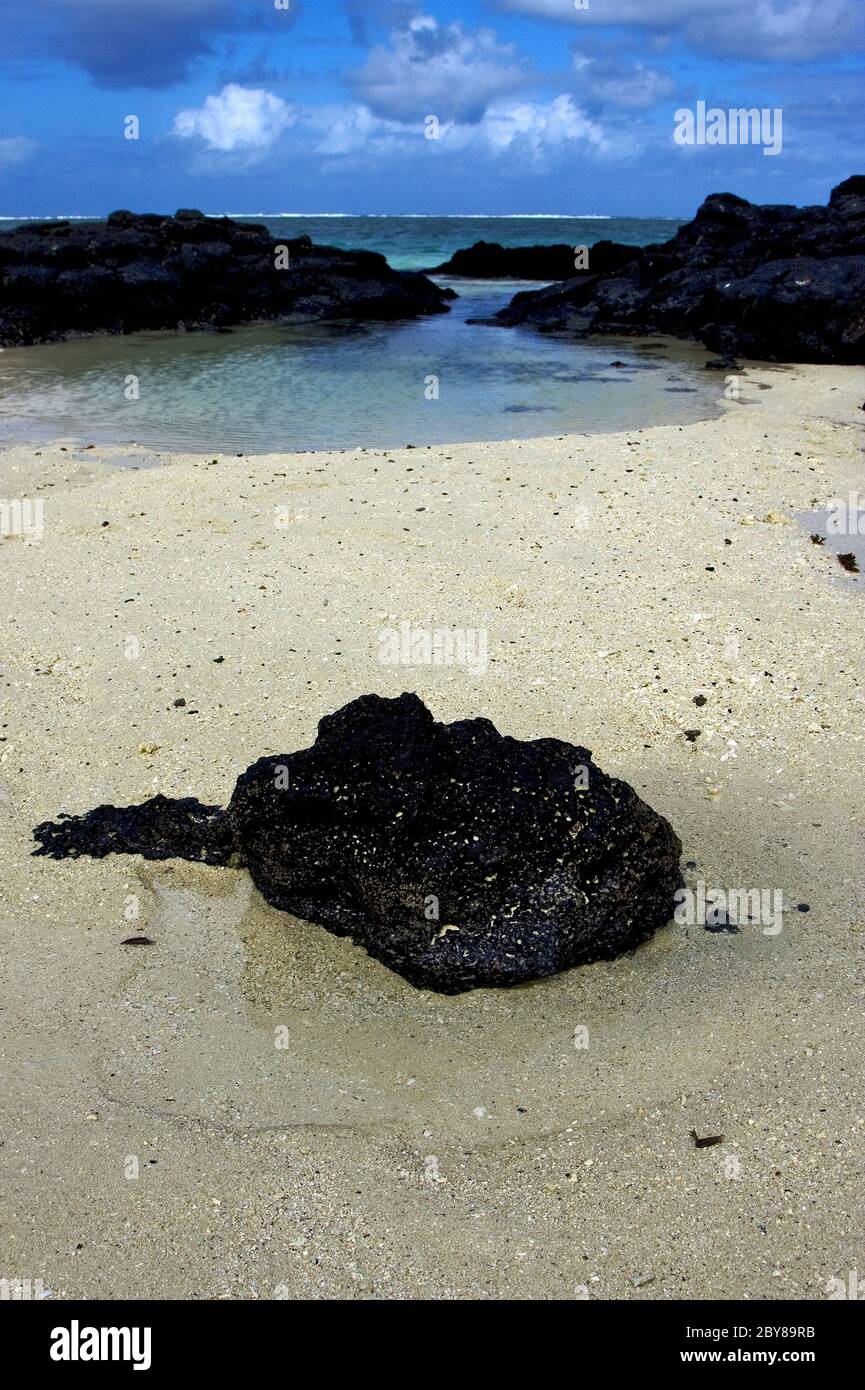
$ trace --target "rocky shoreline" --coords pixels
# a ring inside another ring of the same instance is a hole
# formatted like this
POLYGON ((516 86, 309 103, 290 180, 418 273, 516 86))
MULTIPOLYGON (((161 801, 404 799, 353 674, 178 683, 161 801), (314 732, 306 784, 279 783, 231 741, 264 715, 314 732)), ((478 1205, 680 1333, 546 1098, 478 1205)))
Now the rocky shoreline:
POLYGON ((583 255, 591 259, 592 274, 611 273, 621 268, 639 254, 639 248, 604 240, 596 243, 591 250, 560 244, 507 248, 498 243, 478 241, 472 247, 458 250, 445 262, 424 272, 429 275, 486 279, 568 280, 577 273, 583 255))
POLYGON ((382 254, 314 245, 307 235, 279 243, 263 225, 240 223, 229 218, 209 218, 197 210, 182 209, 172 216, 117 211, 101 222, 54 222, 25 226, 0 234, 0 346, 18 346, 97 334, 121 334, 149 330, 215 331, 243 323, 347 320, 390 321, 446 312, 454 292, 438 287, 421 273, 393 270, 382 254))
POLYGON ((184 209, 171 216, 117 211, 102 222, 34 224, 0 234, 0 346, 19 346, 74 337, 153 330, 216 331, 254 322, 398 321, 446 312, 455 292, 430 280, 429 275, 489 279, 544 279, 554 283, 518 294, 487 323, 503 327, 524 325, 576 339, 594 335, 658 335, 701 342, 727 362, 738 356, 761 360, 850 365, 865 362, 865 176, 853 176, 834 189, 826 206, 754 205, 730 193, 712 194, 668 242, 639 247, 603 240, 588 249, 560 245, 509 248, 481 241, 426 272, 394 270, 380 253, 315 245, 307 235, 278 242, 266 227, 184 209))
POLYGON ((642 248, 618 247, 619 254, 631 253, 610 270, 608 248, 599 266, 592 247, 589 270, 542 289, 520 293, 490 321, 502 326, 527 325, 579 339, 591 335, 659 335, 696 340, 728 359, 737 355, 770 361, 851 364, 865 363, 865 176, 853 176, 833 190, 827 207, 757 206, 727 192, 707 197, 694 218, 665 243, 642 248))

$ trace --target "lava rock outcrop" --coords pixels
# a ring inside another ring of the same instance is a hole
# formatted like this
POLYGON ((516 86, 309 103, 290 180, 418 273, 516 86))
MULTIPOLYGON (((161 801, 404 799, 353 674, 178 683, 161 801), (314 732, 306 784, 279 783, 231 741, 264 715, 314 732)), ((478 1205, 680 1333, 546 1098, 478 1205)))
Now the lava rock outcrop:
POLYGON ((495 316, 499 326, 529 325, 575 338, 591 335, 661 335, 698 340, 727 359, 740 355, 765 360, 852 364, 865 362, 865 176, 854 176, 833 190, 827 207, 757 206, 729 193, 711 195, 671 240, 634 251, 623 266, 609 270, 590 261, 590 272, 536 291, 523 291, 495 316))
POLYGON ((607 241, 597 242, 590 250, 591 271, 577 271, 577 247, 563 244, 505 247, 498 243, 480 241, 467 248, 459 249, 445 262, 425 273, 432 275, 492 279, 501 278, 558 281, 594 274, 609 273, 622 267, 639 254, 639 248, 607 241))
POLYGON ((420 273, 393 270, 381 254, 314 245, 307 235, 278 242, 264 225, 210 217, 188 208, 172 216, 117 211, 101 222, 51 222, 24 226, 0 233, 0 346, 22 345, 97 334, 124 334, 147 330, 217 330, 249 322, 299 322, 325 320, 396 320, 446 312, 454 292, 441 289, 420 273))
POLYGON ((478 986, 509 986, 631 951, 671 919, 681 878, 679 840, 666 820, 649 807, 628 784, 602 773, 586 749, 552 738, 524 741, 501 735, 487 718, 439 724, 415 694, 392 699, 366 695, 321 720, 314 746, 291 754, 260 759, 239 777, 227 810, 160 796, 135 807, 99 807, 85 815, 43 823, 34 832, 40 854, 58 858, 123 852, 246 866, 263 897, 275 907, 350 938, 417 987, 453 994, 478 986))

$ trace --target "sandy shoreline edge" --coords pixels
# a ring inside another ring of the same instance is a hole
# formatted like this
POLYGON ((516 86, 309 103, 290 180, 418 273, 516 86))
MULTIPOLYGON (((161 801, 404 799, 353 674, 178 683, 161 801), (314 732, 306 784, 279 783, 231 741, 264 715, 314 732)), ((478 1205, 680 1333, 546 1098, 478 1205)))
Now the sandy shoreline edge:
POLYGON ((827 1280, 865 1266, 861 1229, 863 924, 861 779, 865 674, 862 592, 790 517, 862 488, 862 369, 748 367, 720 419, 613 434, 392 450, 209 459, 179 455, 138 471, 110 465, 124 450, 17 446, 0 452, 0 496, 44 499, 44 540, 0 542, 7 598, 0 761, 3 1178, 17 1191, 0 1218, 4 1274, 42 1279, 60 1297, 313 1297, 823 1297, 827 1280), (779 936, 669 927, 632 957, 519 989, 446 998, 416 991, 346 942, 266 909, 239 873, 121 859, 56 863, 30 859, 30 828, 44 818, 162 792, 224 802, 239 771, 256 757, 309 744, 319 718, 359 693, 416 690, 440 719, 485 715, 517 737, 558 736, 589 746, 603 769, 626 778, 681 834, 689 882, 782 890, 787 909, 779 936), (402 623, 488 632, 486 670, 381 664, 379 632, 402 623), (690 1128, 726 1136, 713 1150, 694 1151, 690 1128), (155 939, 145 951, 120 947, 132 928, 155 939))

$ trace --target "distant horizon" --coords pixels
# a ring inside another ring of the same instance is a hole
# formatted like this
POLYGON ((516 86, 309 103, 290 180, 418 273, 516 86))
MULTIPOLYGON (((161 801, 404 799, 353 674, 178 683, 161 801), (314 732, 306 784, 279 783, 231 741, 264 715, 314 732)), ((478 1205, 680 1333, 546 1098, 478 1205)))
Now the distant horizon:
MULTIPOLYGON (((729 194, 740 197, 732 188, 718 188, 705 195, 690 212, 672 213, 570 213, 522 212, 518 213, 468 212, 389 212, 385 213, 332 211, 240 211, 206 210, 191 202, 179 203, 172 212, 150 207, 137 209, 116 203, 104 213, 34 213, 0 214, 0 223, 28 221, 103 221, 113 212, 124 210, 140 216, 151 214, 172 216, 183 207, 199 211, 208 219, 228 218, 297 219, 435 220, 540 221, 689 221, 707 197, 729 194)), ((799 207, 809 205, 794 199, 791 205, 799 207)), ((836 181, 840 183, 856 174, 851 173, 836 181)))
MULTIPOLYGON (((638 220, 671 221, 683 220, 687 215, 623 214, 513 213, 381 213, 328 212, 206 211, 196 207, 207 219, 228 218, 261 218, 274 220, 280 218, 357 219, 380 220, 398 219, 405 220, 544 220, 556 221, 573 220, 583 221, 638 220)), ((121 209, 113 207, 109 213, 93 214, 67 213, 45 214, 37 213, 12 215, 0 214, 0 222, 13 221, 98 221, 121 209)), ((137 212, 133 209, 125 209, 138 216, 145 215, 151 211, 137 212)), ((157 213, 156 215, 174 216, 175 212, 157 213)))

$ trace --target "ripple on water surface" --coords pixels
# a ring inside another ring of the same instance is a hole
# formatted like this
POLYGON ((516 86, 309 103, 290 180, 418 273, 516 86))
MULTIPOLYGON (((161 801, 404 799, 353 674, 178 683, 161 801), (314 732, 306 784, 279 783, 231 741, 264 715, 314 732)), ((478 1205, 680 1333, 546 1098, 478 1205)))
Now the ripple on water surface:
POLYGON ((393 447, 627 429, 706 418, 718 412, 721 393, 715 374, 703 371, 706 354, 699 348, 623 341, 572 343, 523 329, 502 329, 466 323, 467 318, 488 316, 508 300, 516 286, 461 281, 450 313, 406 323, 245 327, 218 334, 159 333, 88 339, 8 350, 0 354, 0 437, 10 440, 70 436, 104 444, 136 443, 152 449, 227 452, 280 452, 306 449, 393 447))

